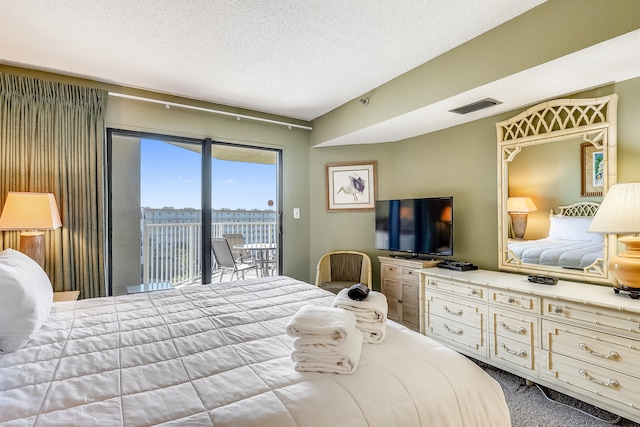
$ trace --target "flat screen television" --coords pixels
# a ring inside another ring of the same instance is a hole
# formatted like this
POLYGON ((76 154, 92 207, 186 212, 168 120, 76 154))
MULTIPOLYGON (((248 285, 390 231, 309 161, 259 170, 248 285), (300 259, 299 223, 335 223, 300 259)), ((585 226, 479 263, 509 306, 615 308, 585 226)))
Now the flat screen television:
POLYGON ((453 196, 439 197, 375 201, 375 249, 406 253, 412 257, 418 257, 427 255, 436 256, 453 256, 453 196))

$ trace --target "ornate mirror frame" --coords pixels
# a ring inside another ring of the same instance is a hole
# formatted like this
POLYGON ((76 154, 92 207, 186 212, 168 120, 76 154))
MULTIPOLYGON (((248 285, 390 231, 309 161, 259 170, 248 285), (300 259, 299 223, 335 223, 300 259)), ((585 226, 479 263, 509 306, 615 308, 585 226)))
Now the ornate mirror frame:
POLYGON ((574 270, 545 265, 524 263, 513 254, 508 248, 509 230, 509 216, 506 209, 509 189, 509 164, 519 153, 525 147, 562 141, 579 137, 603 152, 604 175, 603 198, 609 187, 617 181, 617 132, 616 125, 617 95, 613 94, 608 96, 588 99, 559 99, 539 104, 508 120, 496 123, 498 148, 498 269, 513 272, 550 275, 558 278, 604 284, 612 284, 615 280, 608 270, 607 262, 609 258, 615 255, 617 247, 615 235, 605 235, 603 252, 604 258, 582 270, 574 270))

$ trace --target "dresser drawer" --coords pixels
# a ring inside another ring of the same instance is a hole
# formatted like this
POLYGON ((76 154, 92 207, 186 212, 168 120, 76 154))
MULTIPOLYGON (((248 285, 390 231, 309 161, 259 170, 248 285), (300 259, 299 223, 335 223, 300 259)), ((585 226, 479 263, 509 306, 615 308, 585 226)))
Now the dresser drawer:
POLYGON ((419 274, 415 271, 415 267, 410 268, 410 267, 399 266, 386 264, 382 264, 382 274, 387 277, 394 277, 401 278, 405 281, 411 281, 416 284, 420 283, 419 282, 419 274))
POLYGON ((486 317, 486 308, 473 304, 474 300, 467 303, 463 300, 454 301, 436 294, 425 293, 426 313, 437 316, 441 318, 463 323, 470 326, 483 329, 483 322, 486 317))
POLYGON ((433 315, 428 316, 427 327, 430 334, 444 340, 464 347, 468 350, 475 352, 482 357, 486 357, 485 334, 485 330, 467 325, 459 322, 433 315))
POLYGON ((484 286, 468 283, 446 280, 438 278, 430 278, 424 282, 427 289, 434 289, 452 295, 470 297, 474 299, 486 301, 486 289, 484 286))
POLYGON ((558 389, 568 388, 575 393, 599 401, 599 405, 606 405, 607 409, 614 411, 614 407, 621 414, 630 413, 633 419, 640 419, 640 405, 638 398, 640 391, 640 379, 631 376, 566 356, 551 352, 543 351, 543 362, 545 366, 541 368, 541 377, 553 382, 558 382, 558 389))
POLYGON ((551 300, 545 299, 543 305, 543 314, 547 319, 566 320, 570 320, 575 322, 579 322, 582 326, 591 327, 597 330, 607 330, 636 340, 640 339, 640 314, 628 312, 572 302, 551 300))
POLYGON ((491 289, 489 292, 489 301, 491 305, 505 307, 512 309, 516 309, 525 312, 533 314, 540 314, 540 298, 535 296, 504 290, 499 290, 491 289))
POLYGON ((490 328, 490 332, 496 335, 515 340, 525 344, 536 345, 538 334, 538 318, 514 311, 504 310, 498 307, 489 307, 490 328))
POLYGON ((542 324, 543 334, 543 349, 556 353, 562 354, 612 370, 640 378, 640 372, 637 367, 640 359, 640 344, 636 341, 611 335, 605 332, 589 330, 575 326, 544 320, 542 324))
POLYGON ((490 334, 491 350, 489 357, 494 360, 498 359, 511 365, 518 367, 524 368, 529 371, 535 371, 535 346, 531 343, 525 343, 494 334, 490 334))

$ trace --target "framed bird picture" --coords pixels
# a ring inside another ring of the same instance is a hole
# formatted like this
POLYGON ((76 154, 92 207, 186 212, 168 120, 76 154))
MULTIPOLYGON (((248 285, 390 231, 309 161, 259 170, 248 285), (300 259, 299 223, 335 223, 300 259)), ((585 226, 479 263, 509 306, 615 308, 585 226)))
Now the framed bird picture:
POLYGON ((327 206, 328 212, 351 211, 371 211, 375 208, 376 190, 376 175, 377 161, 369 161, 367 162, 337 163, 330 163, 326 164, 327 206))

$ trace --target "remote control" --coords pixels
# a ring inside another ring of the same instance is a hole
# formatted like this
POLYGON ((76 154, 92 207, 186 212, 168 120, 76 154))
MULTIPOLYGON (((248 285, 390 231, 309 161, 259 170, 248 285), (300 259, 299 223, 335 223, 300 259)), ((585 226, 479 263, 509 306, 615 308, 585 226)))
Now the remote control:
POLYGON ((558 279, 554 277, 541 275, 529 275, 528 277, 528 281, 532 283, 550 285, 556 285, 558 281, 558 279))

